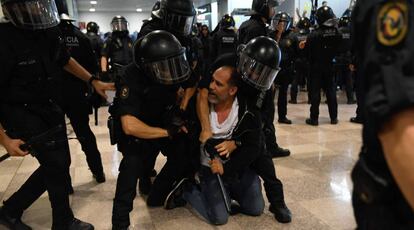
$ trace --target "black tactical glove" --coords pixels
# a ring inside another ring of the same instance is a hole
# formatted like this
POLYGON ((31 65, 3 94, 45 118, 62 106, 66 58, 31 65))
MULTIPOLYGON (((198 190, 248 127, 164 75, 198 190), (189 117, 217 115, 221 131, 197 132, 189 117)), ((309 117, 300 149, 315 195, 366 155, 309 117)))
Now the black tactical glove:
POLYGON ((184 118, 183 117, 183 111, 176 105, 171 106, 167 107, 166 111, 163 117, 163 122, 166 129, 170 138, 172 139, 182 132, 182 128, 186 123, 184 118))
POLYGON ((182 127, 184 127, 185 123, 181 118, 177 117, 174 118, 170 120, 170 124, 166 125, 166 129, 168 133, 169 138, 174 139, 178 134, 182 133, 182 127))

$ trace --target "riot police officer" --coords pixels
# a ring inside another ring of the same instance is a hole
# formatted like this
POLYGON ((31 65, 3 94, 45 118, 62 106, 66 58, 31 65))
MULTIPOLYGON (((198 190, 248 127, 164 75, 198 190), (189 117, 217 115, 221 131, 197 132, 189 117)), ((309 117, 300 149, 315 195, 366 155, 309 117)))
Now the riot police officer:
POLYGON ((306 43, 306 47, 308 54, 311 68, 310 81, 310 89, 311 100, 310 117, 305 121, 308 125, 318 126, 319 111, 319 107, 321 99, 321 89, 324 89, 327 99, 330 118, 333 125, 338 124, 337 113, 338 107, 337 102, 333 71, 333 61, 338 49, 338 45, 341 41, 341 35, 336 28, 335 15, 330 7, 326 6, 318 8, 316 15, 318 24, 318 28, 309 35, 306 43))
POLYGON ((103 80, 110 80, 115 81, 122 73, 122 67, 123 67, 132 62, 133 58, 132 51, 133 42, 129 35, 128 22, 125 17, 117 15, 113 18, 111 24, 112 29, 112 33, 111 37, 106 40, 103 46, 101 53, 101 64, 102 76, 103 80), (108 71, 111 71, 110 75, 108 75, 108 71))
MULTIPOLYGON (((99 31, 99 27, 97 23, 95 22, 88 22, 87 27, 87 31, 86 35, 88 39, 89 39, 97 61, 99 67, 100 67, 101 53, 102 48, 103 46, 103 42, 102 38, 98 35, 99 31)), ((102 68, 98 69, 101 70, 101 69, 102 68)))
POLYGON ((218 32, 213 35, 211 46, 212 44, 211 53, 211 60, 214 60, 213 61, 219 56, 225 53, 230 53, 235 52, 238 44, 237 38, 237 34, 235 31, 235 22, 233 17, 227 14, 225 15, 224 15, 220 22, 220 28, 218 32))
MULTIPOLYGON (((87 99, 87 96, 89 92, 88 85, 81 80, 76 78, 71 74, 65 71, 64 70, 62 80, 61 94, 62 98, 58 102, 63 111, 67 116, 80 143, 82 149, 86 155, 86 159, 89 167, 96 181, 99 183, 105 182, 105 177, 102 164, 101 156, 96 143, 96 138, 89 126, 89 115, 92 109, 90 104, 87 99)), ((95 57, 90 43, 87 37, 76 27, 71 23, 76 20, 69 17, 66 13, 61 13, 61 23, 58 25, 61 31, 65 46, 69 54, 91 73, 97 73, 99 72, 95 57)))
POLYGON ((239 29, 238 33, 239 39, 239 43, 246 44, 252 39, 259 36, 267 36, 268 33, 266 28, 266 24, 270 24, 272 19, 275 14, 275 10, 274 7, 277 6, 277 1, 273 0, 253 0, 252 7, 251 11, 247 14, 251 16, 250 19, 242 23, 239 29))
POLYGON ((289 102, 293 104, 297 104, 297 99, 299 87, 304 87, 309 80, 309 61, 305 52, 299 46, 300 43, 306 41, 308 36, 310 33, 311 22, 309 18, 303 17, 299 19, 296 25, 297 31, 293 35, 298 44, 296 47, 297 56, 294 63, 294 72, 295 72, 291 87, 291 99, 289 102))
POLYGON ((338 54, 335 58, 336 62, 335 61, 336 71, 336 76, 338 81, 341 85, 345 85, 345 89, 347 98, 347 104, 355 104, 354 93, 354 89, 353 91, 354 86, 352 73, 350 67, 352 63, 352 59, 353 59, 351 51, 351 28, 350 30, 351 25, 350 18, 346 17, 341 17, 338 24, 338 30, 342 35, 342 39, 339 47, 338 54))
MULTIPOLYGON (((196 11, 192 0, 161 0, 158 6, 156 2, 154 8, 151 14, 152 18, 142 25, 139 36, 140 38, 156 30, 164 30, 173 34, 180 42, 182 46, 186 48, 186 57, 192 67, 198 66, 197 59, 197 50, 193 50, 196 46, 194 45, 190 35, 192 30, 196 11)), ((191 70, 191 78, 182 85, 185 91, 183 100, 181 102, 180 108, 184 111, 186 111, 188 105, 196 90, 195 86, 200 77, 201 73, 196 69, 191 70)), ((152 170, 151 166, 154 167, 158 152, 155 152, 147 164, 150 169, 140 178, 139 185, 140 192, 147 195, 151 186, 150 175, 152 170)))
POLYGON ((293 33, 291 29, 292 19, 288 13, 284 12, 278 12, 272 20, 271 32, 269 34, 270 37, 276 41, 277 41, 280 46, 282 54, 281 66, 281 70, 276 84, 279 85, 278 104, 277 102, 278 114, 278 122, 285 124, 292 124, 292 121, 287 118, 287 97, 289 84, 291 83, 294 75, 294 62, 296 57, 296 53, 298 44, 293 33))
POLYGON ((183 177, 190 164, 189 146, 183 119, 176 99, 179 86, 190 78, 191 68, 185 56, 185 50, 173 35, 165 31, 154 31, 137 41, 134 47, 134 63, 128 65, 122 78, 117 87, 116 100, 110 110, 115 120, 119 121, 120 135, 118 146, 124 157, 120 165, 112 217, 113 229, 126 229, 129 225, 129 212, 131 211, 136 192, 137 179, 146 173, 146 158, 152 155, 152 151, 161 152, 167 156, 167 162, 155 180, 147 200, 148 206, 162 206, 166 197, 173 187, 173 183, 183 177))
POLYGON ((6 200, 0 210, 0 223, 12 229, 31 229, 20 220, 24 211, 47 190, 52 209, 53 229, 93 229, 92 225, 81 221, 75 218, 70 207, 68 193, 69 165, 70 159, 67 138, 64 128, 65 124, 63 114, 52 98, 51 91, 51 81, 59 76, 62 68, 93 85, 102 96, 105 90, 113 88, 112 84, 105 84, 99 81, 84 69, 72 58, 68 54, 63 46, 57 26, 59 22, 58 13, 54 1, 36 0, 31 1, 1 0, 2 10, 8 20, 0 24, 0 33, 8 35, 0 37, 0 52, 1 74, 0 85, 1 89, 0 118, 0 142, 12 156, 24 156, 30 152, 34 154, 40 165, 19 190, 6 200), (46 132, 53 128, 54 133, 32 144, 30 149, 20 149, 25 142, 46 132))
MULTIPOLYGON (((251 15, 250 19, 242 24, 239 29, 238 34, 238 39, 240 44, 245 44, 255 37, 262 36, 267 36, 268 32, 266 27, 266 23, 270 24, 271 20, 275 13, 274 7, 278 4, 275 0, 254 0, 252 3, 252 9, 249 15, 251 15)), ((267 104, 262 107, 262 109, 267 115, 262 117, 264 124, 264 128, 266 139, 266 143, 268 153, 269 152, 274 156, 290 156, 290 151, 282 148, 276 143, 275 128, 273 123, 275 110, 274 97, 275 95, 274 90, 270 90, 265 97, 270 97, 269 100, 266 100, 267 104)), ((205 131, 201 139, 204 140, 208 136, 208 132, 205 131)), ((203 129, 207 126, 202 123, 203 129)), ((207 119, 201 118, 201 121, 205 121, 207 119)))
POLYGON ((356 56, 358 70, 363 78, 363 91, 365 99, 363 108, 365 116, 363 130, 363 145, 361 153, 351 175, 354 184, 352 201, 358 229, 414 229, 414 169, 412 165, 414 154, 412 150, 413 136, 413 78, 414 73, 412 64, 414 49, 412 45, 414 28, 413 6, 411 1, 375 1, 359 0, 356 4, 352 14, 353 32, 353 51, 356 56), (395 24, 389 21, 400 22, 395 24))

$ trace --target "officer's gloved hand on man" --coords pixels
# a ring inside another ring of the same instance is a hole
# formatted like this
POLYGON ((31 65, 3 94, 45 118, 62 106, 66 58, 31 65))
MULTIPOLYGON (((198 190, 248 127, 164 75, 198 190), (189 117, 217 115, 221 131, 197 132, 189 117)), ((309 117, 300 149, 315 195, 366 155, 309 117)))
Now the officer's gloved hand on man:
POLYGON ((170 107, 169 107, 164 115, 164 123, 169 136, 169 138, 174 139, 177 135, 189 132, 185 126, 186 124, 184 116, 184 111, 182 110, 177 106, 172 106, 170 107))

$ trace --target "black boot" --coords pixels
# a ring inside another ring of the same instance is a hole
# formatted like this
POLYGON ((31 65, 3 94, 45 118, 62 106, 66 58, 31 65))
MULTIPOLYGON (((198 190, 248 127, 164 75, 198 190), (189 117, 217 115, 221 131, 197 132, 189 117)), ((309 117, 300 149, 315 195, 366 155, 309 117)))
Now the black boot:
POLYGON ((363 120, 361 118, 357 117, 352 117, 350 120, 350 122, 354 123, 363 124, 363 120))
POLYGON ((286 117, 282 118, 280 118, 278 119, 278 123, 285 124, 292 124, 292 121, 286 117))
POLYGON ((52 230, 94 230, 94 226, 92 224, 85 222, 82 221, 76 218, 72 218, 74 219, 67 224, 69 225, 63 226, 52 226, 52 230))
POLYGON ((106 179, 104 172, 100 172, 100 173, 93 174, 93 176, 95 179, 97 183, 103 183, 107 180, 106 179))
POLYGON ((306 124, 314 126, 318 126, 318 120, 314 120, 314 119, 309 118, 307 119, 306 120, 306 124))
POLYGON ((286 157, 291 155, 290 150, 281 148, 282 147, 277 146, 273 148, 270 148, 268 151, 272 157, 273 158, 286 157))
POLYGON ((292 215, 285 203, 276 205, 271 204, 269 208, 269 211, 273 213, 276 220, 281 223, 290 223, 292 219, 292 215))
POLYGON ((2 225, 12 230, 31 230, 32 228, 21 221, 21 218, 14 218, 9 215, 4 208, 5 207, 0 207, 0 225, 2 225))

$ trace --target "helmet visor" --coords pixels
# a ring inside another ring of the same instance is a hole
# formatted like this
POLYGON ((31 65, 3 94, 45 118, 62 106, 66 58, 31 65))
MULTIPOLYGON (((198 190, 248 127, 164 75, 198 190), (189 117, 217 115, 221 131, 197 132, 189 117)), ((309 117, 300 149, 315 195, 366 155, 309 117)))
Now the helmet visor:
POLYGON ((186 36, 191 34, 193 22, 194 22, 194 16, 187 16, 175 14, 168 14, 166 18, 165 17, 166 23, 166 24, 170 30, 180 35, 182 35, 186 36))
POLYGON ((281 68, 275 69, 268 66, 258 62, 247 55, 242 53, 238 66, 238 70, 242 76, 242 79, 247 83, 259 90, 269 90, 273 83, 281 68))
POLYGON ((17 27, 25 29, 36 30, 41 29, 45 29, 53 27, 59 24, 59 18, 57 9, 54 0, 31 0, 29 1, 8 2, 2 3, 2 8, 6 17, 17 27))
POLYGON ((171 85, 183 82, 189 78, 191 69, 189 64, 186 58, 185 53, 182 53, 181 55, 170 58, 165 60, 157 61, 146 63, 144 63, 144 67, 147 73, 148 73, 158 82, 165 85, 171 85))
POLYGON ((111 23, 112 31, 115 32, 121 32, 128 31, 128 22, 119 20, 120 21, 115 21, 111 23))
POLYGON ((271 29, 272 27, 274 31, 279 31, 283 33, 284 32, 288 30, 290 26, 290 21, 282 20, 281 20, 278 18, 273 18, 271 24, 271 29))

